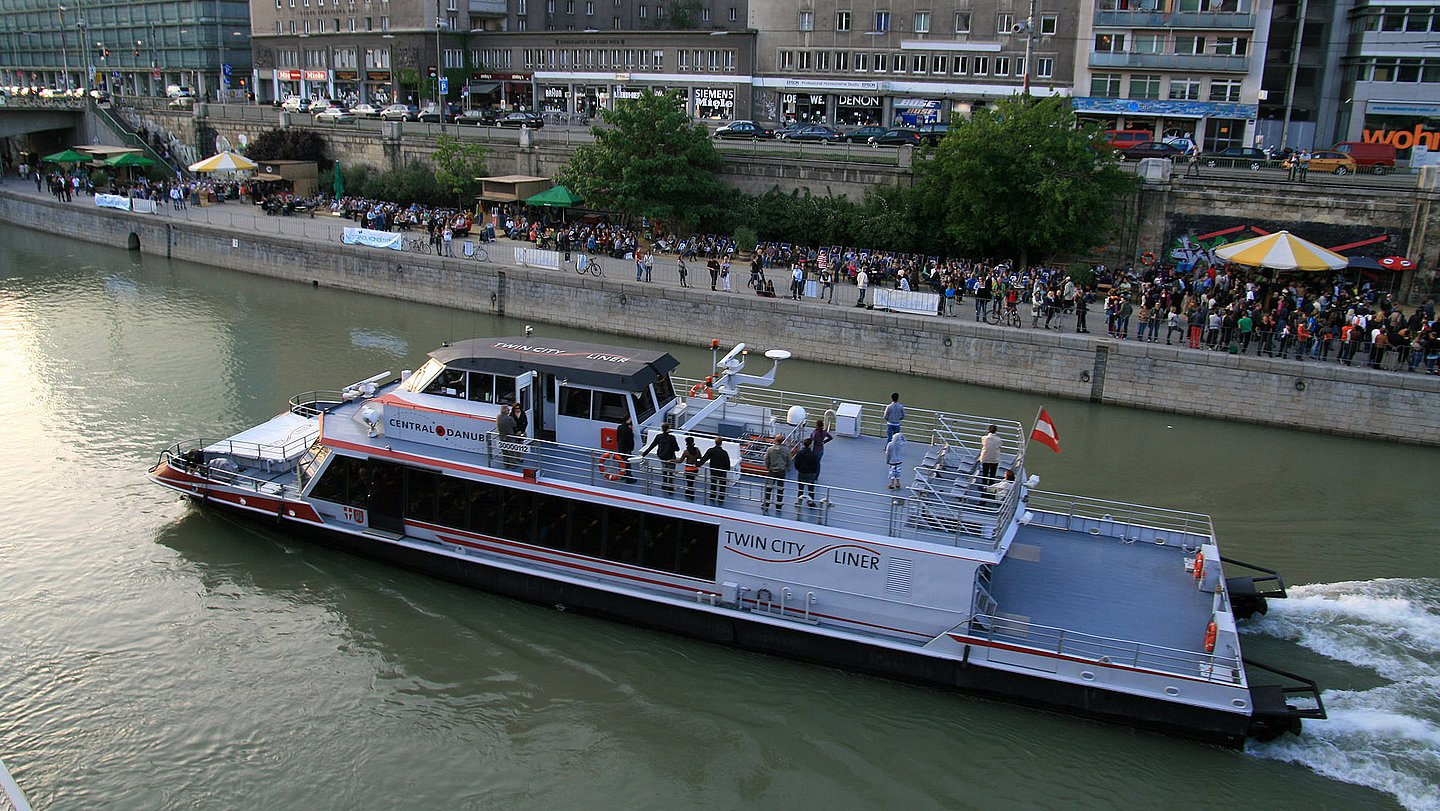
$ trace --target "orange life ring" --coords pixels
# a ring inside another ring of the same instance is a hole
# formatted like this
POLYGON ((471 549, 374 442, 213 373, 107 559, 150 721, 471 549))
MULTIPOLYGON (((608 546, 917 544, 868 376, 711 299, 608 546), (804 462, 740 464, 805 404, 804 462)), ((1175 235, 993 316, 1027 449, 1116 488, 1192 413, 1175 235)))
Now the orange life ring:
POLYGON ((1140 259, 1143 265, 1152 266, 1156 263, 1157 259, 1156 255, 1152 251, 1147 251, 1141 254, 1140 259))
POLYGON ((1207 627, 1204 640, 1205 650, 1208 653, 1213 653, 1216 644, 1217 634, 1217 626, 1215 621, 1211 620, 1207 627))
POLYGON ((621 479, 623 470, 624 458, 621 454, 614 452, 607 452, 599 457, 597 465, 597 471, 606 479, 610 481, 617 481, 621 479), (607 471, 606 464, 606 459, 613 459, 616 463, 616 471, 612 473, 607 471))
POLYGON ((715 397, 715 391, 706 383, 702 382, 694 385, 689 392, 689 396, 693 398, 703 392, 708 398, 713 400, 715 397))
POLYGON ((1197 582, 1203 580, 1205 564, 1203 554, 1198 552, 1194 558, 1193 571, 1194 577, 1197 582))

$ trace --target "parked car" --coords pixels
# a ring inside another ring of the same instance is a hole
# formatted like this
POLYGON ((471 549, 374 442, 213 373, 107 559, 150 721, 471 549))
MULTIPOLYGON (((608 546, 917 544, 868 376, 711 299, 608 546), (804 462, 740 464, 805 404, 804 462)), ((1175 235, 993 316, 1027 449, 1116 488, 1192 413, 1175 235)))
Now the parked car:
POLYGON ((915 130, 902 128, 887 129, 883 134, 871 138, 869 142, 872 147, 885 146, 907 146, 918 147, 921 143, 921 137, 915 130))
POLYGON ((439 108, 434 106, 428 106, 419 110, 414 120, 426 123, 443 123, 443 114, 439 108))
POLYGON ((1232 147, 1217 152, 1207 153, 1201 157, 1205 166, 1213 168, 1218 166, 1247 167, 1253 171, 1271 163, 1269 156, 1261 149, 1250 147, 1232 147))
POLYGON ((499 118, 496 123, 500 127, 516 128, 525 127, 532 129, 538 129, 544 127, 544 120, 539 114, 531 112, 511 112, 499 118))
POLYGON ((107 104, 111 103, 111 95, 108 91, 99 89, 90 90, 90 95, 98 104, 107 104))
POLYGON ((1370 168, 1377 174, 1383 174, 1394 169, 1396 161, 1396 147, 1391 144, 1375 142, 1352 142, 1339 142, 1332 147, 1333 151, 1344 153, 1353 158, 1358 168, 1370 168))
POLYGON ((382 109, 379 114, 379 118, 384 121, 418 121, 419 109, 414 105, 400 104, 398 103, 389 105, 382 109))
POLYGON ((923 141, 930 146, 936 146, 948 133, 949 129, 949 125, 945 123, 933 122, 920 124, 917 128, 917 132, 923 141))
POLYGON ((1150 141, 1136 144, 1124 149, 1117 150, 1117 156, 1120 161, 1133 160, 1138 160, 1146 158, 1162 158, 1174 160, 1184 154, 1184 150, 1180 147, 1173 144, 1150 141))
POLYGON ((867 125, 851 131, 843 135, 842 139, 851 143, 869 143, 871 139, 883 135, 888 129, 878 125, 867 125))
POLYGON ((332 105, 315 114, 315 121, 327 123, 352 123, 356 121, 357 117, 353 112, 342 107, 332 105))
POLYGON ((1308 172, 1330 172, 1338 175, 1355 174, 1358 163, 1351 155, 1338 151, 1318 151, 1311 154, 1308 164, 1308 172))
POLYGON ((166 97, 173 98, 187 96, 194 96, 193 90, 190 86, 178 85, 168 85, 166 89, 166 97))
POLYGON ((196 100, 194 96, 178 96, 170 99, 167 107, 179 109, 187 109, 192 108, 196 100))
POLYGON ((801 142, 836 143, 841 139, 842 135, 839 131, 831 127, 823 125, 807 125, 786 135, 786 140, 801 142))
POLYGON ((313 103, 309 98, 298 96, 289 96, 281 103, 281 109, 291 112, 307 113, 311 111, 313 103))
POLYGON ((456 114, 454 122, 458 124, 467 124, 479 126, 491 126, 496 123, 499 115, 497 111, 487 108, 479 108, 470 110, 463 110, 456 114))
POLYGON ((783 140, 788 139, 790 135, 803 129, 809 125, 805 123, 794 122, 785 125, 774 130, 773 137, 779 140, 783 140))
POLYGON ((378 118, 380 112, 379 108, 367 103, 353 105, 349 111, 359 118, 367 118, 371 119, 378 118))
POLYGON ((1117 129, 1107 129, 1104 134, 1105 144, 1113 149, 1120 150, 1126 149, 1142 143, 1154 141, 1154 135, 1150 130, 1128 129, 1123 130, 1117 129))
POLYGON ((773 138, 774 131, 749 120, 736 120, 721 126, 716 130, 714 137, 718 139, 749 139, 753 140, 773 138))

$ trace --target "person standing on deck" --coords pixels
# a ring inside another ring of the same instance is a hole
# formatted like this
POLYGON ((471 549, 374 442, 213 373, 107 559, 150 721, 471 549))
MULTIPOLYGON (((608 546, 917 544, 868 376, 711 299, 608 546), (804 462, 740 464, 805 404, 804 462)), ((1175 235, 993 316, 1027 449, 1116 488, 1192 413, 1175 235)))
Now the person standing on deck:
POLYGON ((905 416, 905 408, 899 401, 899 395, 897 391, 891 395, 891 401, 885 408, 883 414, 886 423, 887 441, 901 430, 901 422, 905 416))
POLYGON ((800 506, 808 500, 810 507, 815 505, 815 483, 818 478, 820 467, 820 456, 812 449, 813 443, 812 438, 808 437, 802 441, 802 447, 793 460, 793 464, 796 471, 798 486, 796 505, 800 506))
POLYGON ((732 464, 728 453, 723 447, 723 439, 720 435, 714 438, 714 446, 705 452, 700 461, 700 465, 710 465, 709 475, 710 501, 719 506, 723 506, 726 495, 727 477, 732 464))
POLYGON ((686 481, 685 492, 685 497, 690 500, 694 500, 695 483, 703 458, 692 437, 686 436, 685 441, 685 447, 680 456, 684 476, 686 481))
POLYGON ((981 441, 981 450, 979 456, 979 460, 981 464, 981 484, 988 484, 996 480, 997 476, 998 464, 1000 460, 1002 445, 1001 439, 998 435, 998 426, 991 424, 981 441))
POLYGON ((773 497, 777 512, 783 507, 785 482, 791 463, 790 455, 784 444, 784 436, 776 435, 771 446, 766 449, 764 456, 766 475, 763 485, 762 511, 768 512, 773 497))
POLYGON ((643 458, 653 449, 661 462, 662 474, 662 489, 668 495, 672 495, 674 491, 674 478, 679 450, 679 444, 671 433, 669 422, 662 423, 661 432, 653 437, 651 441, 639 455, 643 458))
POLYGON ((887 485, 887 489, 898 489, 902 488, 901 479, 903 471, 905 439, 903 433, 897 432, 891 436, 885 448, 885 459, 889 469, 889 481, 887 485))

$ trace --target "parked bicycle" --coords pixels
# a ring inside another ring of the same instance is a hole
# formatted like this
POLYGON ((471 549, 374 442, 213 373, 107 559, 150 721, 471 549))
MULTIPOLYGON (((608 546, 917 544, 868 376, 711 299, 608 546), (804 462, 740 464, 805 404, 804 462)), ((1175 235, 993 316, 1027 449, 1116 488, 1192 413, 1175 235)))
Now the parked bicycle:
POLYGON ((1013 303, 1006 301, 996 300, 989 310, 987 317, 988 322, 993 325, 1001 325, 1018 327, 1022 326, 1022 320, 1017 306, 1013 303))
POLYGON ((470 241, 466 241, 461 251, 465 257, 479 262, 489 262, 488 252, 482 245, 470 241))
POLYGON ((427 238, 411 238, 405 241, 405 246, 407 250, 417 253, 430 254, 434 254, 434 248, 427 238))
POLYGON ((580 275, 584 276, 587 272, 596 277, 602 277, 604 272, 602 263, 594 257, 586 254, 578 254, 575 262, 576 272, 580 275))

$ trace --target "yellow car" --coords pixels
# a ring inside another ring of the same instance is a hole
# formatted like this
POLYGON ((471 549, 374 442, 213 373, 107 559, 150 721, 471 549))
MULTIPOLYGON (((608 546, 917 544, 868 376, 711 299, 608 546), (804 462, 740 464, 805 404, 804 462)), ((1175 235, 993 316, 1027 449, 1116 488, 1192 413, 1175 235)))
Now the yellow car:
POLYGON ((1349 155, 1341 152, 1331 151, 1320 151, 1312 153, 1308 164, 1308 171, 1313 172, 1329 172, 1339 175, 1353 174, 1356 170, 1356 161, 1349 155))

